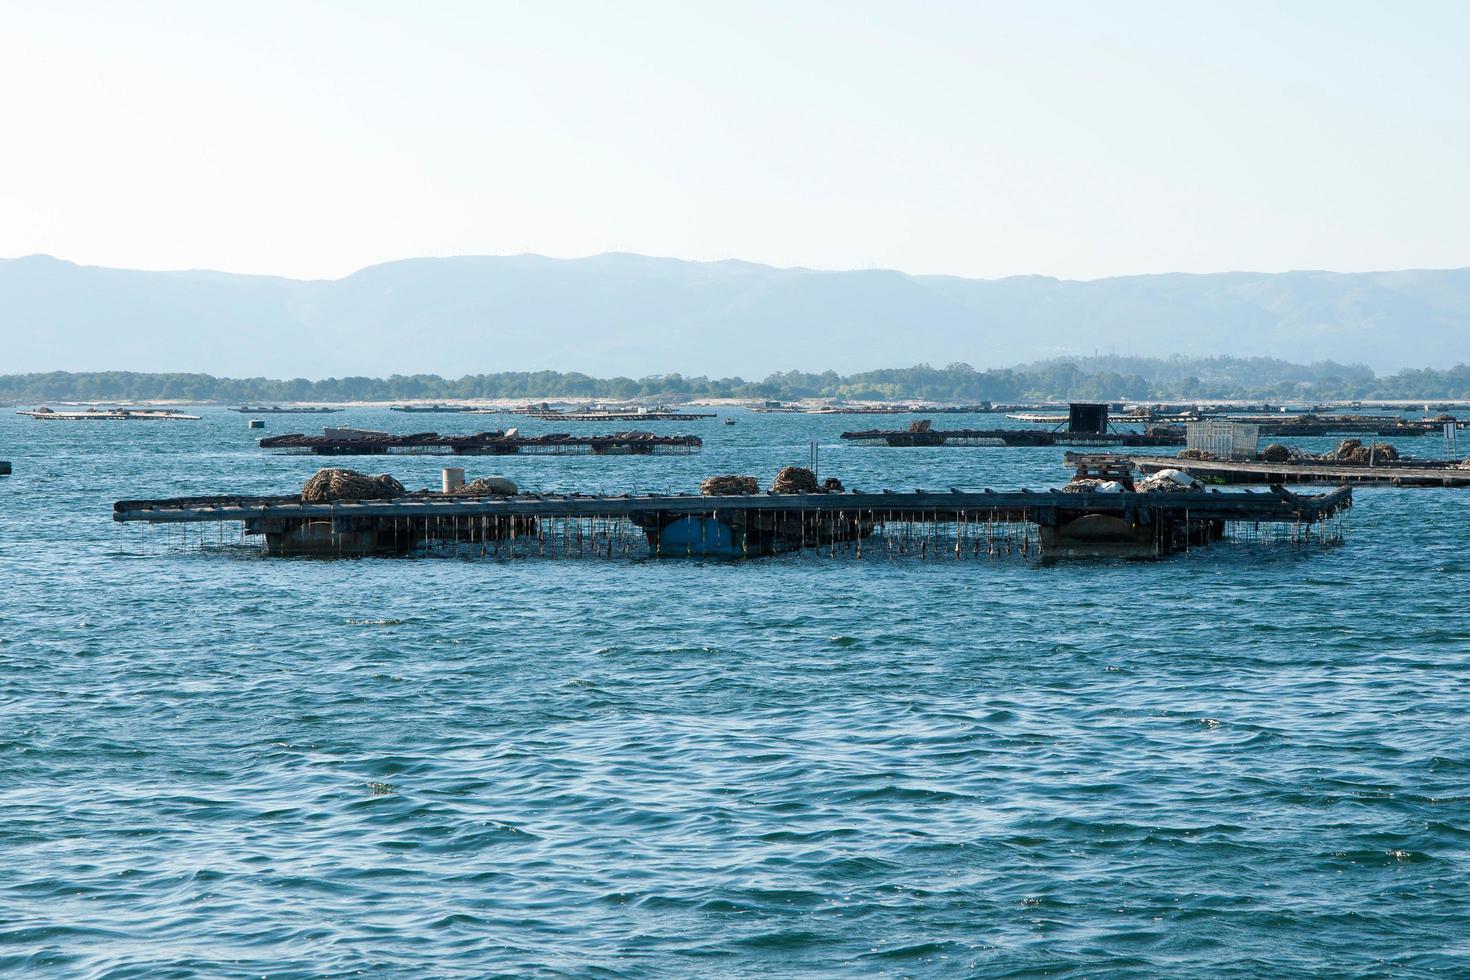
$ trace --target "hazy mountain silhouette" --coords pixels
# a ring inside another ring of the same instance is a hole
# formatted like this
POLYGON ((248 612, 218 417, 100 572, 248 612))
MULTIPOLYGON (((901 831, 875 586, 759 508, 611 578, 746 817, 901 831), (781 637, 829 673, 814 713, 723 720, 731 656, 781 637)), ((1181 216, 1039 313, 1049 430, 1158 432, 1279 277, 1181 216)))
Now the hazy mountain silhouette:
POLYGON ((305 281, 204 271, 146 272, 81 266, 42 255, 0 261, 0 327, 6 342, 0 371, 81 370, 199 371, 236 376, 309 377, 429 372, 446 375, 541 368, 636 376, 667 372, 758 377, 782 369, 850 371, 920 362, 965 361, 982 368, 1094 351, 1156 356, 1230 354, 1366 363, 1383 372, 1410 366, 1445 366, 1470 358, 1470 269, 1341 274, 1329 272, 1166 274, 1071 282, 1036 276, 981 280, 875 271, 783 269, 736 261, 702 263, 616 253, 569 261, 535 256, 412 259, 373 266, 336 281, 305 281))

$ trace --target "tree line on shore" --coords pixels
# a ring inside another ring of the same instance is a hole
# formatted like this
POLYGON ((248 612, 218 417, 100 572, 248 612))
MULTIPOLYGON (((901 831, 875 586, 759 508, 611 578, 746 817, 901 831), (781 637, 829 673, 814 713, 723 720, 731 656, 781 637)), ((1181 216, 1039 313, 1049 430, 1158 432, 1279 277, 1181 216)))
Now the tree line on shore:
POLYGON ((773 373, 761 381, 668 374, 637 378, 597 378, 582 373, 549 371, 484 373, 449 379, 434 375, 395 375, 385 378, 353 377, 316 379, 220 378, 205 374, 122 372, 51 372, 0 376, 0 400, 16 403, 42 401, 184 401, 221 403, 452 400, 492 398, 666 399, 729 397, 760 399, 842 398, 852 400, 928 399, 965 403, 1092 399, 1190 400, 1235 398, 1273 400, 1403 399, 1470 399, 1470 367, 1462 363, 1447 369, 1412 369, 1381 377, 1366 366, 1326 362, 1304 365, 1266 358, 1106 357, 1062 358, 1004 369, 977 370, 965 363, 874 370, 846 375, 792 371, 773 373))

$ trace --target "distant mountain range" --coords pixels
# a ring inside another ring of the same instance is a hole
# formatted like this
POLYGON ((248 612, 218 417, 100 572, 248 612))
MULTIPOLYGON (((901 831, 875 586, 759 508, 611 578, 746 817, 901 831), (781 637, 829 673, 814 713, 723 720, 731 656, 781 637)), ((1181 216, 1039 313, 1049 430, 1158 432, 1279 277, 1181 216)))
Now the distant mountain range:
POLYGON ((783 369, 850 372, 897 364, 966 362, 981 369, 1066 355, 1240 355, 1366 363, 1381 372, 1470 361, 1470 269, 1341 274, 1328 272, 1168 274, 1071 281, 1035 276, 980 280, 876 270, 827 272, 726 261, 705 263, 614 253, 568 260, 532 256, 411 259, 373 266, 338 280, 306 281, 205 271, 149 272, 82 266, 42 255, 0 261, 0 336, 5 337, 3 371, 197 371, 236 376, 317 377, 429 372, 445 375, 543 369, 638 377, 669 371, 756 378, 783 369))

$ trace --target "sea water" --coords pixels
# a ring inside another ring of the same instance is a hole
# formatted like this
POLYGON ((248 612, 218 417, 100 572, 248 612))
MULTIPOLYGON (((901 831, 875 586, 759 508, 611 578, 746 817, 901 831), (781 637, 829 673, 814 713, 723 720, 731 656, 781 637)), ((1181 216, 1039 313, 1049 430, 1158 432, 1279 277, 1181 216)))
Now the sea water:
MULTIPOLYGON (((912 417, 756 415, 639 427, 704 436, 701 455, 638 457, 380 457, 338 460, 261 453, 243 414, 202 408, 203 421, 62 423, 0 417, 0 455, 16 465, 0 489, 0 972, 90 976, 871 975, 1463 975, 1470 971, 1470 623, 1466 491, 1358 489, 1341 547, 1224 544, 1155 562, 1040 563, 1030 559, 854 561, 808 555, 745 560, 270 559, 211 529, 208 545, 110 521, 113 499, 219 492, 291 492, 322 464, 391 472, 410 487, 433 486, 447 461, 544 491, 693 491, 709 473, 773 474, 820 444, 820 471, 861 489, 1044 488, 1068 479, 1058 449, 853 447, 837 438, 844 429, 905 426, 912 417)), ((331 417, 267 416, 266 435, 338 425, 458 433, 518 424, 526 431, 600 432, 620 425, 354 409, 331 417)), ((997 416, 935 416, 936 427, 993 426, 997 416)), ((1401 441, 1400 448, 1433 456, 1438 439, 1401 441)))

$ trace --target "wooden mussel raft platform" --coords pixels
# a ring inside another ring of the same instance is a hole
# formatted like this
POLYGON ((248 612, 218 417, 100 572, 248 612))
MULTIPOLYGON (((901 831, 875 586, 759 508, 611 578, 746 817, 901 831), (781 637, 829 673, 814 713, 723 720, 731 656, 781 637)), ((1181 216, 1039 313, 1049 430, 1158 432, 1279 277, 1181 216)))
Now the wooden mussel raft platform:
POLYGON ((868 430, 841 433, 841 438, 862 445, 883 445, 895 447, 958 446, 1002 447, 1033 446, 1130 446, 1153 447, 1186 445, 1184 434, 1131 433, 1125 432, 1084 433, 1042 431, 1025 429, 947 430, 923 429, 915 431, 912 427, 908 430, 868 430))
POLYGON ((1255 460, 1198 460, 1173 457, 1066 453, 1066 461, 1082 477, 1111 476, 1133 470, 1148 474, 1167 469, 1179 469, 1203 482, 1226 485, 1354 485, 1417 488, 1436 487, 1470 488, 1470 468, 1461 463, 1409 460, 1377 463, 1373 465, 1335 460, 1292 459, 1284 462, 1270 462, 1255 460))
POLYGON ((79 411, 57 411, 44 406, 32 410, 20 410, 16 414, 40 420, 61 421, 136 421, 143 420, 166 421, 199 421, 201 416, 187 414, 175 409, 129 408, 123 407, 104 409, 90 408, 79 411))
POLYGON ((1452 417, 1437 419, 1404 419, 1398 416, 1301 414, 1266 416, 1241 415, 1219 416, 1213 420, 1257 425, 1263 436, 1312 437, 1347 435, 1375 435, 1387 437, 1418 437, 1442 432, 1446 423, 1461 429, 1467 424, 1452 417))
POLYGON ((258 497, 222 496, 116 501, 112 516, 116 522, 180 526, 181 543, 224 541, 223 531, 191 533, 181 525, 241 523, 246 537, 263 538, 267 553, 344 556, 438 551, 507 557, 751 557, 800 552, 838 557, 960 559, 1004 556, 1152 558, 1222 539, 1232 527, 1249 539, 1301 543, 1340 541, 1340 513, 1352 505, 1351 488, 1304 497, 1282 491, 1225 493, 1205 490, 1173 493, 1030 491, 944 491, 638 495, 522 494, 511 496, 471 496, 421 492, 396 498, 307 503, 298 496, 258 497))
POLYGON ((1036 420, 1056 424, 1051 430, 1023 429, 986 429, 934 430, 929 419, 911 423, 906 430, 871 430, 842 433, 842 439, 860 444, 902 447, 951 446, 1043 446, 1066 445, 1097 446, 1161 446, 1184 445, 1186 440, 1182 432, 1139 432, 1115 430, 1109 422, 1108 405, 1099 403, 1070 403, 1068 414, 1040 417, 1036 420))
POLYGON ((258 441, 262 449, 336 456, 384 455, 394 453, 472 455, 557 454, 582 453, 597 455, 647 455, 657 453, 694 453, 702 447, 702 439, 691 435, 655 435, 650 433, 630 432, 597 436, 574 436, 566 432, 528 436, 509 431, 493 431, 467 435, 443 435, 433 432, 400 435, 362 430, 330 430, 322 436, 295 434, 266 437, 258 441))
POLYGON ((700 413, 669 411, 602 411, 572 412, 552 410, 527 410, 522 413, 528 417, 540 420, 585 422, 590 421, 657 421, 702 420, 715 418, 717 413, 700 413))

